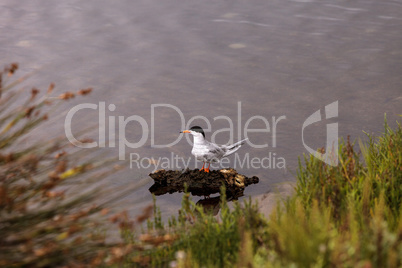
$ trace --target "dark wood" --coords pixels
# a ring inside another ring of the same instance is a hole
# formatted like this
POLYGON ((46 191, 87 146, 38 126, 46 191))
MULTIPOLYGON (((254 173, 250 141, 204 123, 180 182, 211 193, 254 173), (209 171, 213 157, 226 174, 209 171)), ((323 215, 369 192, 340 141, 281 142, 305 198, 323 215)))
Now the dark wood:
POLYGON ((258 183, 260 178, 254 176, 250 178, 240 174, 238 174, 236 170, 229 168, 230 169, 212 170, 208 173, 197 169, 193 170, 187 169, 183 171, 173 170, 166 170, 162 169, 148 175, 156 182, 149 189, 150 192, 156 195, 162 195, 168 193, 183 192, 186 184, 187 186, 187 191, 193 195, 202 196, 209 196, 210 194, 219 193, 221 185, 225 185, 226 189, 226 194, 228 197, 237 197, 242 196, 244 190, 248 185, 258 183))

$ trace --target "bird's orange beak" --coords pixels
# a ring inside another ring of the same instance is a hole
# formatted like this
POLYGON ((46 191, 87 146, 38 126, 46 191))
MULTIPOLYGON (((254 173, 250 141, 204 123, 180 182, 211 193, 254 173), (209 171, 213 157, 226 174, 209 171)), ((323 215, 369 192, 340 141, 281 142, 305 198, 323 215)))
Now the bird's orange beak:
POLYGON ((183 130, 185 131, 181 131, 181 133, 192 133, 188 130, 183 130))

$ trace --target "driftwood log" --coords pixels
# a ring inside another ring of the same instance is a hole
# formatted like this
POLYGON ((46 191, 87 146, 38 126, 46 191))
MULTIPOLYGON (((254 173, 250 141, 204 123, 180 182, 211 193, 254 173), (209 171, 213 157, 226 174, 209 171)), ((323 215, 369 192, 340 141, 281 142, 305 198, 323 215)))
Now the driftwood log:
POLYGON ((148 175, 154 180, 154 184, 150 187, 149 191, 156 195, 162 195, 168 193, 180 192, 184 191, 186 184, 187 186, 187 191, 193 195, 202 196, 209 196, 210 194, 219 193, 221 185, 225 185, 226 190, 226 194, 228 197, 235 198, 243 195, 244 190, 247 185, 258 183, 260 178, 254 176, 250 178, 240 174, 238 174, 236 170, 229 168, 230 169, 213 170, 208 173, 201 171, 197 169, 193 170, 187 169, 183 171, 171 170, 166 170, 162 169, 148 175))

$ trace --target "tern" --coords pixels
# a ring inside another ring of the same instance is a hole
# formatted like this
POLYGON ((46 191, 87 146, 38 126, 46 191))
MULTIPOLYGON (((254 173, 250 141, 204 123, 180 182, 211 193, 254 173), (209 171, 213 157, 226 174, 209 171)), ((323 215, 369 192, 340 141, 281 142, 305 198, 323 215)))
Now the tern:
POLYGON ((214 143, 210 142, 205 139, 205 134, 202 128, 198 126, 194 126, 187 130, 182 131, 179 133, 189 133, 193 135, 193 147, 191 153, 194 155, 196 159, 203 162, 202 169, 199 171, 209 172, 209 169, 211 162, 219 162, 222 158, 230 155, 237 151, 245 142, 247 139, 242 140, 231 145, 218 145, 214 143), (208 168, 204 168, 206 162, 208 164, 208 168))

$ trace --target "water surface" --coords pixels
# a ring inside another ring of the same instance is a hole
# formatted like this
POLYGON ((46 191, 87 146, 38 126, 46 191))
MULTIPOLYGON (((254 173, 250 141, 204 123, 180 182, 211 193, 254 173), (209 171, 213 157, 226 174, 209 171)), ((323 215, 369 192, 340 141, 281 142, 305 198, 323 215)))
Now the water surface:
MULTIPOLYGON (((249 145, 239 150, 239 156, 249 155, 260 159, 274 154, 286 160, 286 169, 268 168, 236 167, 242 174, 260 176, 260 183, 247 188, 244 194, 254 196, 268 192, 274 183, 293 180, 298 156, 307 152, 302 142, 301 133, 303 122, 319 108, 324 117, 324 106, 338 100, 340 116, 308 126, 305 131, 305 141, 312 149, 325 146, 327 123, 339 122, 339 136, 351 135, 352 139, 365 135, 362 131, 380 134, 385 112, 392 126, 402 111, 402 1, 342 1, 284 0, 214 1, 62 1, 4 1, 0 2, 1 13, 0 20, 0 53, 3 63, 19 62, 23 73, 38 71, 28 84, 45 89, 50 82, 56 82, 57 93, 93 86, 94 92, 89 98, 77 98, 65 105, 64 110, 45 130, 38 130, 44 138, 62 134, 67 108, 84 102, 114 104, 116 108, 113 112, 107 110, 107 116, 127 116, 140 115, 151 127, 151 104, 169 104, 178 108, 184 115, 186 122, 194 116, 203 116, 210 120, 212 131, 230 127, 228 121, 215 117, 226 116, 232 120, 235 134, 232 140, 237 141, 239 128, 242 138, 245 121, 256 115, 267 118, 271 128, 270 132, 250 133, 249 138, 253 144, 268 144, 268 148, 254 148, 249 145), (287 117, 278 123, 276 130, 276 147, 273 146, 272 118, 287 117)), ((182 125, 179 115, 174 109, 158 108, 155 112, 154 136, 156 144, 168 144, 178 137, 182 125)), ((151 133, 147 133, 148 138, 144 146, 136 149, 127 149, 126 154, 136 153, 142 157, 190 157, 191 146, 184 138, 170 148, 151 148, 151 133)), ((134 213, 150 202, 149 183, 126 199, 125 207, 134 213)), ((146 177, 152 169, 132 168, 111 179, 115 185, 131 184, 146 177)), ((157 198, 165 216, 176 212, 180 204, 181 194, 174 194, 157 198)), ((97 112, 86 110, 73 119, 74 131, 99 121, 97 112)), ((139 141, 143 134, 140 123, 129 123, 125 130, 126 138, 133 142, 139 141)), ((215 136, 217 142, 223 144, 229 142, 228 132, 221 132, 215 136)), ((265 128, 263 121, 254 119, 248 128, 265 128)), ((111 156, 118 156, 118 148, 105 148, 111 156)), ((193 122, 206 128, 202 119, 193 122)), ((207 132, 208 139, 213 132, 207 132)))

